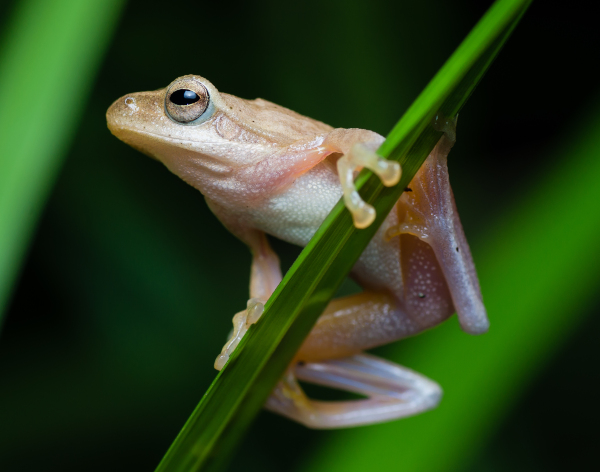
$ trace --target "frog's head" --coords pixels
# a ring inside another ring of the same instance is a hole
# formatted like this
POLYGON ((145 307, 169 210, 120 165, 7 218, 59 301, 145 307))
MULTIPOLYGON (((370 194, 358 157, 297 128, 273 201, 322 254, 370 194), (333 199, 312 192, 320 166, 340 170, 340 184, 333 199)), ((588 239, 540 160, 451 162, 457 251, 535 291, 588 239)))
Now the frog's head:
POLYGON ((118 138, 134 148, 166 165, 170 170, 195 187, 203 191, 205 179, 229 175, 234 168, 250 164, 252 159, 256 160, 260 153, 241 153, 236 151, 240 144, 226 134, 237 125, 231 125, 232 108, 231 97, 221 93, 206 79, 196 75, 187 75, 174 80, 168 87, 153 91, 128 94, 115 101, 107 111, 107 121, 110 131, 118 138))
POLYGON ((205 141, 210 128, 207 124, 214 118, 218 109, 223 107, 222 100, 216 88, 207 80, 199 76, 189 75, 174 80, 168 87, 154 91, 128 94, 116 100, 107 111, 107 121, 110 131, 117 137, 128 144, 151 157, 164 161, 165 146, 171 154, 173 148, 192 149, 195 143, 201 143, 205 141))

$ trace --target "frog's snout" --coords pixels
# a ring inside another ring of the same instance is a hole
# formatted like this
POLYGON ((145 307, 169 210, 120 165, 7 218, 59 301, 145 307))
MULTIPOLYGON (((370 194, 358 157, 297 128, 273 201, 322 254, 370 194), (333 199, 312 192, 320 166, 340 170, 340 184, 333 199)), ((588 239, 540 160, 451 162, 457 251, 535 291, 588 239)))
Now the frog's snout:
POLYGON ((151 92, 141 92, 125 95, 116 100, 109 108, 106 115, 108 126, 112 133, 120 138, 119 133, 121 129, 143 132, 143 131, 149 123, 157 122, 163 119, 164 111, 164 89, 151 92))
POLYGON ((135 93, 123 96, 113 102, 106 113, 107 125, 111 133, 122 141, 145 154, 155 158, 154 152, 149 149, 149 140, 147 135, 152 133, 153 122, 155 123, 160 120, 162 112, 162 102, 163 98, 159 92, 145 92, 135 93))
POLYGON ((119 138, 119 129, 135 127, 135 122, 139 120, 140 107, 136 98, 135 93, 131 95, 127 95, 116 100, 109 108, 106 115, 108 128, 115 135, 119 138))

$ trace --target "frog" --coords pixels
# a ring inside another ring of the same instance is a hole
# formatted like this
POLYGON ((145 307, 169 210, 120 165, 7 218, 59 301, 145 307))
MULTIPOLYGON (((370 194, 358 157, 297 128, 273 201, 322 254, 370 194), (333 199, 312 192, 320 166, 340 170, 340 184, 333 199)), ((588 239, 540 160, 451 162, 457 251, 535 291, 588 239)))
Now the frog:
MULTIPOLYGON (((252 256, 248 305, 233 316, 234 328, 214 365, 220 371, 252 324, 260 321, 264 305, 283 278, 279 260, 267 237, 278 238, 298 246, 305 246, 337 202, 342 199, 358 230, 371 226, 376 215, 374 208, 362 200, 353 180, 363 167, 375 173, 385 186, 397 185, 401 174, 400 165, 376 154, 385 139, 376 132, 357 128, 336 128, 263 99, 246 100, 220 91, 208 80, 200 75, 185 75, 160 90, 127 94, 115 101, 107 111, 108 129, 120 140, 165 165, 173 173, 202 193, 209 208, 228 230, 250 248, 252 256)), ((364 351, 412 336, 443 323, 456 312, 462 331, 475 335, 488 331, 489 323, 472 257, 458 214, 448 175, 447 156, 455 141, 453 120, 445 120, 440 139, 355 264, 350 275, 360 285, 362 292, 334 299, 327 306, 265 404, 265 408, 311 428, 324 429, 350 427, 393 420, 422 413, 437 406, 443 393, 438 383, 410 369, 364 351), (345 401, 318 401, 307 396, 299 382, 303 381, 359 394, 360 399, 345 401)))

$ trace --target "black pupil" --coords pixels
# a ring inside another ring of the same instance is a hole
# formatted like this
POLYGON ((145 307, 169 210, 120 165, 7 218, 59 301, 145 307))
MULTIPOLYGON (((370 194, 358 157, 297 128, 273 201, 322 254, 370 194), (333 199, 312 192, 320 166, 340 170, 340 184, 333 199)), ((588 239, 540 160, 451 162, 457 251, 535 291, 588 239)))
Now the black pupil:
POLYGON ((181 89, 172 93, 170 97, 170 101, 177 105, 189 105, 197 102, 200 98, 196 93, 190 90, 186 89, 181 89))

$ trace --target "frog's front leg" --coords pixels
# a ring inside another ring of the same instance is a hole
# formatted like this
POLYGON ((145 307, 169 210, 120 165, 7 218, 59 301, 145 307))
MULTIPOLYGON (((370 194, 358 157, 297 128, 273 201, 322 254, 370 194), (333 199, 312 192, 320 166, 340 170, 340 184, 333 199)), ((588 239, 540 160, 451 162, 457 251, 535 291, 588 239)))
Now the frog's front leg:
POLYGON ((349 357, 315 362, 299 363, 291 367, 267 401, 266 408, 312 428, 324 429, 346 427, 375 423, 414 415, 433 408, 439 403, 442 393, 438 384, 406 368, 365 353, 360 353, 349 357), (368 398, 362 400, 329 402, 312 400, 307 397, 298 384, 297 379, 316 384, 361 394, 368 398))
POLYGON ((337 129, 330 133, 323 144, 335 147, 343 154, 337 161, 337 169, 343 191, 344 201, 353 218, 354 225, 358 228, 367 228, 375 219, 376 213, 374 208, 362 200, 354 184, 354 173, 364 167, 375 173, 386 187, 393 186, 399 182, 401 175, 401 169, 399 163, 385 159, 375 153, 384 139, 374 132, 358 129, 337 129))
MULTIPOLYGON (((252 254, 252 262, 250 284, 250 298, 247 303, 246 309, 237 313, 232 319, 233 329, 228 340, 214 364, 215 369, 221 370, 251 325, 258 321, 264 310, 264 305, 279 283, 282 277, 278 257, 271 248, 265 234, 257 230, 248 229, 237 227, 233 221, 228 226, 227 219, 223 216, 222 220, 228 228, 250 247, 252 254)), ((211 209, 218 214, 219 210, 217 205, 207 200, 211 209)))

